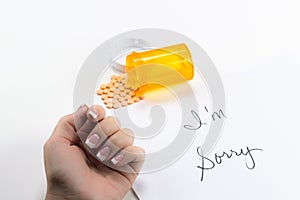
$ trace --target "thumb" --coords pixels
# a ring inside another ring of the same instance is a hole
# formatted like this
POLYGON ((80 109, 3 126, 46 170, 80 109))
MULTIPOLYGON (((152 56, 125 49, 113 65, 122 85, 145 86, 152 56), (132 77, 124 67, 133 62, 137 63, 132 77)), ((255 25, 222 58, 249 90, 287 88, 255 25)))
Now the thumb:
POLYGON ((85 105, 82 105, 72 114, 67 115, 61 118, 58 123, 54 130, 52 136, 51 134, 50 140, 64 142, 69 145, 72 144, 77 143, 78 139, 78 135, 77 133, 78 131, 83 132, 88 131, 88 130, 93 128, 97 123, 105 117, 105 110, 100 106, 93 106, 89 107, 85 105), (98 113, 98 117, 94 118, 95 113, 98 113))
POLYGON ((86 105, 82 105, 84 106, 81 106, 72 114, 67 115, 61 118, 57 124, 49 140, 56 141, 65 142, 69 144, 75 143, 78 139, 76 132, 77 131, 76 126, 77 128, 80 126, 87 120, 87 116, 86 115, 88 108, 86 105))

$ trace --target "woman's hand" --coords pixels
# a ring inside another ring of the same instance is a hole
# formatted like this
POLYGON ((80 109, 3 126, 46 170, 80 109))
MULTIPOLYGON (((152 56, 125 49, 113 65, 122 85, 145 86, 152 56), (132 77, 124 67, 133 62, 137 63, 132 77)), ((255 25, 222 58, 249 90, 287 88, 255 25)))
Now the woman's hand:
POLYGON ((115 199, 122 199, 130 189, 144 161, 144 150, 139 147, 133 146, 134 137, 131 131, 127 129, 120 129, 118 122, 114 117, 105 117, 105 110, 100 106, 93 106, 89 108, 86 106, 82 106, 73 114, 67 115, 60 120, 51 136, 44 146, 44 158, 48 185, 46 199, 81 199, 85 200, 94 199, 102 199, 106 200, 115 199), (79 135, 86 143, 82 145, 79 135), (98 158, 92 157, 91 152, 95 154, 98 158), (87 147, 88 151, 84 150, 83 146, 87 147))

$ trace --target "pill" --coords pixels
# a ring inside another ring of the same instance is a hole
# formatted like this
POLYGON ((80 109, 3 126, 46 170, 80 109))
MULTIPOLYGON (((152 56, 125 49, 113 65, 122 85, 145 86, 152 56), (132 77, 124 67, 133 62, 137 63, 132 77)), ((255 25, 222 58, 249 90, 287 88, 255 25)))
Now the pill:
POLYGON ((130 84, 129 84, 127 76, 123 74, 119 75, 112 75, 111 78, 110 82, 106 84, 101 84, 99 90, 97 90, 97 94, 100 96, 107 108, 112 109, 110 108, 118 109, 118 108, 133 104, 139 101, 145 97, 141 96, 137 96, 137 94, 135 91, 136 88, 130 84))
POLYGON ((117 78, 117 81, 121 81, 124 77, 121 75, 120 74, 117 78))
POLYGON ((124 101, 121 102, 121 106, 123 107, 129 105, 126 103, 128 102, 124 100, 124 101))
POLYGON ((128 100, 132 97, 130 95, 126 95, 124 98, 126 100, 128 100))
POLYGON ((101 97, 102 101, 103 100, 107 98, 107 95, 106 94, 102 94, 101 97))
POLYGON ((117 81, 115 80, 111 80, 111 82, 113 85, 117 83, 117 81))
POLYGON ((103 100, 105 104, 108 104, 110 101, 111 100, 107 98, 103 100))
POLYGON ((115 99, 112 100, 113 105, 114 103, 118 103, 119 102, 115 99))
POLYGON ((97 94, 100 95, 102 95, 103 94, 103 90, 97 90, 97 94))
POLYGON ((116 99, 120 96, 119 95, 114 93, 112 98, 115 99, 116 99))
POLYGON ((134 100, 131 98, 130 100, 129 98, 127 102, 129 105, 134 103, 134 100))
POLYGON ((139 97, 140 100, 144 99, 146 97, 142 94, 140 94, 139 97))
POLYGON ((119 89, 115 89, 114 94, 119 94, 120 92, 120 90, 119 89))
POLYGON ((121 85, 118 89, 121 91, 119 92, 124 92, 125 90, 126 89, 122 86, 121 85))
POLYGON ((111 92, 110 92, 106 95, 110 98, 112 98, 114 94, 111 92))
POLYGON ((116 75, 112 75, 111 78, 111 80, 114 80, 118 77, 116 75))
POLYGON ((121 97, 125 97, 126 95, 126 93, 125 92, 121 92, 120 95, 121 97))
POLYGON ((132 92, 131 90, 128 94, 128 95, 133 96, 134 94, 133 90, 132 92))
POLYGON ((119 100, 117 101, 121 102, 125 100, 125 98, 121 96, 120 96, 115 100, 119 100))
POLYGON ((106 103, 106 107, 110 109, 113 107, 112 101, 111 103, 110 101, 107 105, 106 103))
POLYGON ((107 86, 107 88, 110 88, 114 85, 112 83, 108 83, 107 86))
POLYGON ((133 99, 136 103, 137 102, 140 100, 139 97, 135 96, 134 95, 133 99))
POLYGON ((119 102, 116 102, 112 104, 114 109, 118 109, 120 106, 119 102))
POLYGON ((110 88, 111 93, 112 92, 114 92, 116 88, 113 86, 110 88))
POLYGON ((105 84, 101 84, 100 88, 103 89, 107 88, 106 87, 106 85, 105 84))
POLYGON ((122 85, 118 82, 118 83, 115 84, 115 87, 118 88, 122 85))
POLYGON ((109 91, 109 89, 104 89, 103 92, 105 94, 107 94, 109 91))

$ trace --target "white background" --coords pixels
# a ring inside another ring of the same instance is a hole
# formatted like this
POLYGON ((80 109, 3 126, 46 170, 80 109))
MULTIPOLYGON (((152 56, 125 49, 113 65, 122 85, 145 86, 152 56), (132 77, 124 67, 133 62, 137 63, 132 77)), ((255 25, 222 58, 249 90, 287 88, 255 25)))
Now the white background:
MULTIPOLYGON (((0 199, 43 199, 46 188, 43 161, 42 147, 60 117, 72 111, 72 97, 75 80, 81 65, 90 53, 101 43, 112 36, 133 29, 151 27, 171 29, 189 37, 202 46, 217 66, 224 83, 227 100, 227 120, 222 137, 215 152, 249 146, 263 148, 264 152, 256 157, 257 165, 255 171, 247 171, 242 160, 228 161, 207 174, 206 181, 196 193, 202 196, 193 196, 188 183, 177 180, 183 189, 178 191, 166 190, 164 195, 161 191, 157 194, 160 199, 173 193, 177 198, 187 196, 187 199, 254 199, 299 199, 298 187, 300 178, 299 170, 300 164, 298 149, 300 142, 298 122, 299 118, 300 53, 299 0, 252 0, 246 1, 236 0, 186 1, 165 0, 139 1, 135 0, 125 1, 46 1, 30 0, 26 1, 0 0, 0 7, 0 120, 1 128, 0 137, 0 199)), ((171 181, 176 181, 176 176, 171 181)))

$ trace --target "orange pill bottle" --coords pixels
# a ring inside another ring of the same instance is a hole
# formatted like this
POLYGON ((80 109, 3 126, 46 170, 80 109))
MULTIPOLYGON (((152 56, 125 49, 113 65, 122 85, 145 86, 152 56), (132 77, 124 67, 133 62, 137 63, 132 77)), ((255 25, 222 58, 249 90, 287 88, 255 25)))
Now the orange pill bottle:
POLYGON ((187 46, 184 43, 170 46, 157 49, 150 50, 142 52, 134 52, 126 57, 126 71, 128 78, 129 83, 138 89, 135 91, 139 94, 143 95, 144 93, 153 91, 162 87, 166 87, 186 81, 191 80, 194 75, 194 68, 191 54, 187 46))

